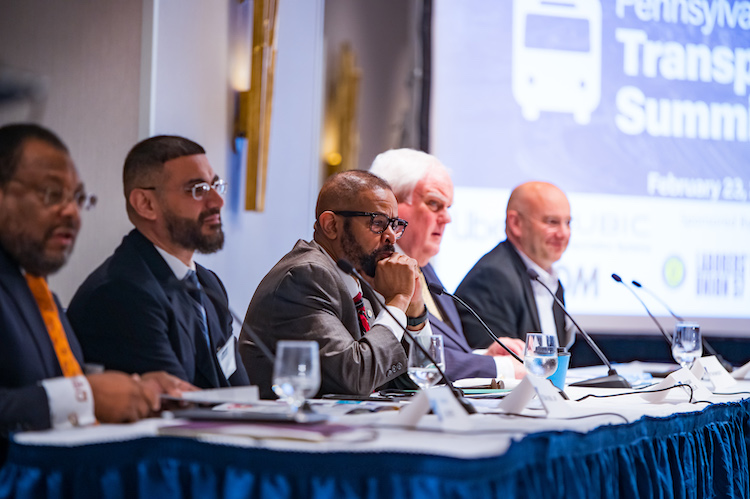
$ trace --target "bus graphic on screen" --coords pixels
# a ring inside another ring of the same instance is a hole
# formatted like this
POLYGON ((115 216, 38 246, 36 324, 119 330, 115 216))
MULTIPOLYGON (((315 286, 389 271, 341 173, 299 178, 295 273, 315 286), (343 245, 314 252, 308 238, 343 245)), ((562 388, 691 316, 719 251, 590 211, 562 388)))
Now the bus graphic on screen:
POLYGON ((602 11, 600 0, 513 0, 512 85, 513 96, 521 107, 524 118, 529 121, 538 120, 541 111, 572 113, 575 122, 582 125, 589 123, 593 112, 599 104, 601 96, 602 11))

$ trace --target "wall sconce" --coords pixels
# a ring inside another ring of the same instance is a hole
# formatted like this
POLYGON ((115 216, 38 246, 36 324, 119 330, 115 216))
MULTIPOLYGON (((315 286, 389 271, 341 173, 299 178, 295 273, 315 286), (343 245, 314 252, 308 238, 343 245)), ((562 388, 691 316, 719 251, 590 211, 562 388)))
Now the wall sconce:
MULTIPOLYGON (((232 83, 239 92, 234 127, 234 137, 245 139, 246 158, 245 211, 263 211, 265 206, 265 197, 274 75, 277 44, 278 0, 254 0, 253 5, 252 28, 252 51, 243 60, 249 62, 249 89, 243 89, 243 73, 247 71, 239 57, 233 66, 232 83)), ((237 24, 242 25, 242 16, 238 16, 237 24)), ((248 24, 246 14, 244 25, 248 24)))

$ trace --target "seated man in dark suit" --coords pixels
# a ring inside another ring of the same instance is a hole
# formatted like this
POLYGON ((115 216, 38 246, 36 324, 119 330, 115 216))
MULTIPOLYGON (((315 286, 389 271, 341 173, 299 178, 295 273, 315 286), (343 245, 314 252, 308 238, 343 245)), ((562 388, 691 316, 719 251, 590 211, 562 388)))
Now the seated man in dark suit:
MULTIPOLYGON (((398 249, 418 261, 422 272, 420 279, 423 297, 429 312, 429 320, 433 333, 440 333, 444 338, 447 376, 452 379, 479 377, 488 378, 508 378, 521 377, 526 374, 523 366, 498 345, 494 344, 486 351, 487 355, 478 355, 474 353, 465 338, 456 305, 449 296, 432 294, 428 288, 429 283, 443 287, 429 260, 438 254, 445 226, 452 220, 448 210, 453 202, 453 185, 448 171, 437 158, 423 152, 409 149, 398 149, 384 152, 375 158, 370 171, 389 182, 397 198, 399 214, 409 223, 408 230, 398 242, 398 249)), ((523 355, 523 342, 513 338, 500 338, 503 342, 517 354, 523 355)))
MULTIPOLYGON (((557 335, 560 347, 570 347, 574 340, 574 334, 567 324, 562 310, 543 286, 529 277, 526 269, 533 268, 552 291, 563 301, 563 288, 553 267, 567 248, 570 236, 570 205, 564 193, 554 185, 543 182, 529 182, 516 187, 509 198, 506 214, 506 239, 478 261, 458 287, 456 294, 468 303, 496 333, 524 339, 527 332, 538 331, 557 335)), ((469 314, 461 311, 461 319, 469 343, 478 348, 489 344, 480 324, 469 314)))
POLYGON ((117 423, 140 419, 159 409, 159 394, 165 392, 175 395, 194 387, 162 372, 134 376, 111 371, 84 376, 82 351, 56 297, 47 286, 46 277, 60 269, 71 254, 81 223, 80 212, 94 204, 95 198, 87 194, 65 146, 57 136, 42 127, 24 124, 3 126, 0 130, 0 464, 3 460, 7 432, 89 424, 96 421, 117 423))
MULTIPOLYGON (((418 287, 418 268, 416 260, 394 252, 394 244, 403 232, 406 224, 397 218, 398 206, 390 187, 381 179, 364 171, 347 171, 333 176, 325 182, 318 197, 313 241, 297 241, 292 251, 282 258, 260 283, 248 307, 245 323, 273 350, 279 340, 317 340, 320 349, 321 385, 320 393, 369 394, 407 371, 407 354, 402 344, 403 326, 416 331, 425 327, 427 314, 418 287), (338 259, 347 259, 382 296, 388 308, 398 319, 398 323, 380 308, 376 300, 358 280, 342 271, 337 265, 338 259)), ((271 398, 272 366, 244 330, 240 337, 240 350, 252 383, 259 386, 262 397, 271 398)))
POLYGON ((193 252, 212 253, 222 248, 224 239, 220 214, 226 185, 214 172, 201 146, 183 137, 157 136, 143 141, 134 146, 125 160, 123 177, 128 217, 135 227, 111 256, 85 280, 71 301, 68 316, 80 339, 86 359, 133 374, 157 369, 166 371, 201 388, 209 388, 248 384, 247 375, 236 350, 226 292, 219 278, 213 272, 193 262, 193 252))

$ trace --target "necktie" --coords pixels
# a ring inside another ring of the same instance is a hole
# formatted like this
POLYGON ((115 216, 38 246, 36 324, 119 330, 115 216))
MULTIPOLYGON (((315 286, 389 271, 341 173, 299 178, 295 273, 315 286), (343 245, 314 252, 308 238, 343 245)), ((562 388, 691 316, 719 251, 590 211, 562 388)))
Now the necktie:
POLYGON ((66 377, 78 376, 83 374, 81 368, 72 351, 66 334, 61 322, 58 309, 54 301, 45 279, 41 277, 26 274, 26 280, 31 291, 37 303, 55 352, 63 374, 66 377))
POLYGON ((423 300, 429 312, 439 320, 442 322, 444 322, 442 315, 436 303, 435 302, 431 292, 430 292, 423 273, 420 268, 419 277, 420 285, 422 293, 423 300))
POLYGON ((211 345, 207 323, 207 319, 203 299, 203 292, 195 271, 189 270, 184 280, 188 285, 188 293, 193 300, 195 308, 200 320, 201 327, 201 331, 208 347, 209 351, 211 351, 211 345))
POLYGON ((360 291, 354 298, 354 302, 358 317, 360 325, 361 332, 364 333, 368 332, 370 330, 370 326, 367 317, 362 294, 360 291))

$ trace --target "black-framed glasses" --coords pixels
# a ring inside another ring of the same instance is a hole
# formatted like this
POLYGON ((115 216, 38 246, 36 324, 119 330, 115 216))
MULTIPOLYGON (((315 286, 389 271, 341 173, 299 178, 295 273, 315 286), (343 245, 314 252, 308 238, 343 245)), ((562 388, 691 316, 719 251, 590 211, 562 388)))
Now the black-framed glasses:
POLYGON ((88 210, 92 208, 96 205, 98 199, 96 195, 86 193, 82 188, 71 193, 71 192, 59 186, 49 186, 43 187, 31 185, 17 179, 10 179, 22 185, 38 194, 44 206, 49 208, 54 207, 58 207, 74 202, 80 210, 88 210))
MULTIPOLYGON (((206 182, 201 182, 189 187, 185 188, 185 192, 190 192, 196 201, 201 201, 205 195, 209 193, 211 189, 215 190, 219 195, 223 197, 227 190, 228 184, 224 179, 218 179, 212 183, 206 182)), ((152 186, 148 187, 140 187, 140 189, 149 190, 156 190, 156 186, 152 186)))
POLYGON ((334 214, 346 217, 370 217, 370 223, 369 227, 371 231, 377 234, 381 234, 390 226, 396 235, 396 239, 400 239, 409 223, 407 221, 399 218, 391 218, 382 213, 355 211, 333 211, 334 214))

